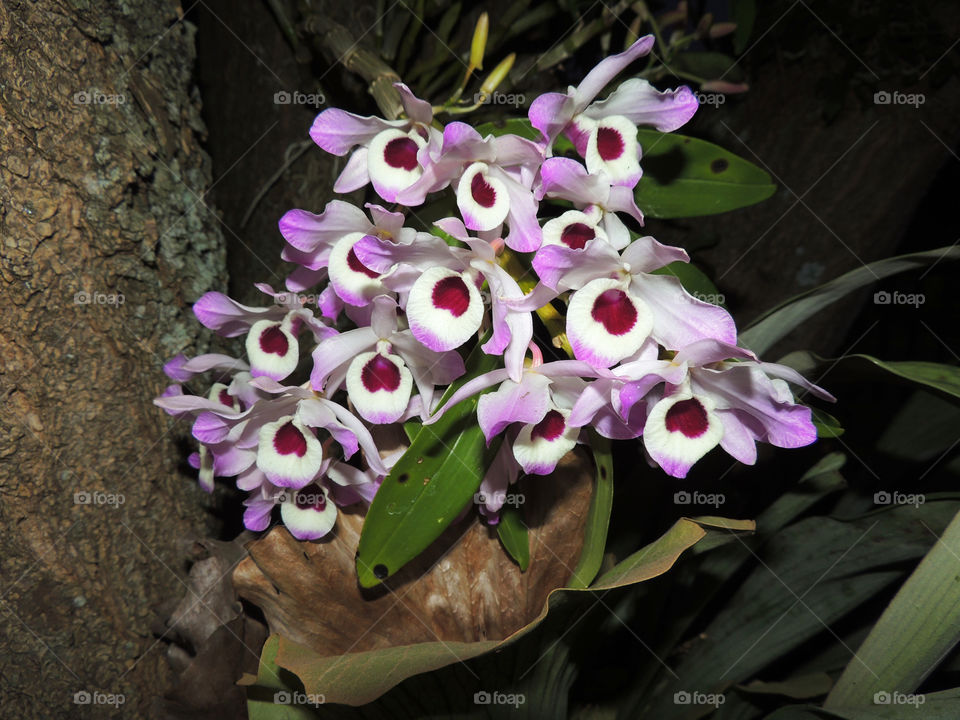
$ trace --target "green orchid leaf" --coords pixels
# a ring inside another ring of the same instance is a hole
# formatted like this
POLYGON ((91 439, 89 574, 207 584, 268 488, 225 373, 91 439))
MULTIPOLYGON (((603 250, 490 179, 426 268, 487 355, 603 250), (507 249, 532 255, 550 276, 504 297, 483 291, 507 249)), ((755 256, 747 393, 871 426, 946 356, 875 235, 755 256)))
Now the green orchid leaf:
MULTIPOLYGON (((473 497, 480 484, 489 460, 498 447, 497 440, 487 449, 483 434, 476 422, 477 395, 449 409, 435 424, 422 426, 407 450, 383 481, 366 515, 359 543, 356 564, 360 585, 372 588, 395 573, 437 539, 473 497)), ((467 380, 496 368, 498 357, 481 352, 479 343, 468 358, 466 374, 446 391, 441 404, 467 380)))

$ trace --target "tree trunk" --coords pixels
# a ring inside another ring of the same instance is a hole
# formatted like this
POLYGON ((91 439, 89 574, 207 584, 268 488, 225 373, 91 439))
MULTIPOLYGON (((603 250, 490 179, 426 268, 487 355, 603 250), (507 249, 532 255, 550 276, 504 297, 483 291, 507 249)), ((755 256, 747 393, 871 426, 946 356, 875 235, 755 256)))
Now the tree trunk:
POLYGON ((192 82, 194 32, 176 1, 128 0, 122 3, 38 1, 0 4, 0 302, 6 311, 0 317, 0 636, 0 706, 22 718, 99 717, 116 711, 101 704, 123 700, 122 716, 144 717, 172 680, 163 642, 151 629, 184 592, 186 540, 217 532, 206 510, 212 503, 180 469, 183 439, 190 427, 172 424, 150 402, 166 386, 160 365, 176 352, 202 352, 209 340, 189 313, 189 304, 206 291, 226 285, 224 245, 216 216, 202 201, 211 184, 211 164, 199 144, 205 132, 192 82))

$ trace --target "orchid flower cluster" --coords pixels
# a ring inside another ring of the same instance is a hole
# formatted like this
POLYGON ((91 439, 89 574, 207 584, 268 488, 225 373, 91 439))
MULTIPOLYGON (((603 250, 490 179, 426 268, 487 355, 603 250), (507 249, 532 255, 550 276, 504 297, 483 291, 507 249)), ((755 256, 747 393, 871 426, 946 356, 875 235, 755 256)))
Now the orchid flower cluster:
POLYGON ((789 368, 764 362, 738 346, 735 322, 724 308, 694 298, 674 276, 652 272, 674 262, 689 262, 685 251, 630 232, 624 216, 644 225, 633 191, 641 176, 638 125, 671 132, 690 120, 699 103, 689 87, 660 92, 643 79, 628 79, 602 101, 595 99, 623 68, 652 49, 650 36, 593 67, 578 87, 538 97, 529 108, 529 122, 541 135, 536 141, 509 134, 481 136, 469 123, 438 124, 431 106, 398 82, 406 117, 391 121, 327 108, 315 118, 310 137, 327 152, 349 158, 333 189, 344 194, 369 185, 386 204, 359 207, 335 198, 320 214, 291 209, 278 223, 286 243, 282 258, 296 265, 280 292, 265 284, 257 286, 271 301, 264 307, 247 307, 215 291, 201 297, 192 308, 200 323, 226 337, 244 337, 246 359, 217 354, 173 358, 164 368, 173 384, 154 402, 172 415, 190 418, 200 448, 191 458, 204 490, 212 490, 215 477, 235 477, 236 487, 249 493, 243 523, 253 531, 265 530, 278 504, 282 521, 297 539, 319 539, 333 528, 339 507, 370 502, 402 451, 380 453, 375 427, 415 420, 430 425, 461 400, 481 393, 475 418, 488 443, 502 434, 502 443, 481 484, 487 521, 495 524, 507 487, 523 473, 549 475, 591 428, 610 439, 640 438, 650 460, 678 479, 717 444, 740 463, 755 463, 757 441, 787 448, 807 445, 817 438, 809 407, 796 403, 788 382, 829 399, 826 393, 789 368), (533 313, 554 302, 565 303, 565 328, 573 358, 547 362, 534 339, 533 313), (439 219, 430 233, 406 226, 422 205, 451 187, 459 215, 439 219), (482 352, 499 358, 498 369, 467 379, 441 405, 441 391, 466 373, 463 355, 483 335, 482 352), (217 374, 206 395, 185 394, 182 384, 208 371, 217 374), (524 293, 510 256, 538 280, 524 293), (564 135, 580 157, 553 156, 554 144, 564 135))

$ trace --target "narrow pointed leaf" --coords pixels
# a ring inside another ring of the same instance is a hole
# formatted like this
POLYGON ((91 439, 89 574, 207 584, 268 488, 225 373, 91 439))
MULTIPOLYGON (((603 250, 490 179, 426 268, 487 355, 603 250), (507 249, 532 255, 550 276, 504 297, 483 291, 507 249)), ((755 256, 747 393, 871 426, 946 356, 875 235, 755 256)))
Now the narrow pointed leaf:
POLYGON ((847 273, 825 284, 790 299, 767 312, 740 334, 740 344, 760 354, 765 353, 769 348, 808 318, 850 293, 887 276, 948 260, 960 259, 960 247, 951 246, 934 250, 898 256, 871 263, 847 273))
POLYGON ((585 529, 584 544, 580 559, 569 582, 570 588, 585 588, 594 580, 602 564, 613 500, 613 467, 610 441, 591 430, 590 440, 596 471, 594 488, 585 529))
POLYGON ((939 663, 960 638, 960 514, 958 514, 938 539, 931 529, 930 535, 935 544, 890 603, 857 652, 859 660, 849 663, 824 705, 829 708, 868 706, 873 704, 877 693, 913 693, 924 679, 939 663))
POLYGON ((524 522, 522 509, 513 503, 503 507, 500 514, 500 520, 497 526, 498 536, 505 550, 518 565, 521 571, 525 571, 529 567, 530 559, 530 550, 528 529, 524 522))

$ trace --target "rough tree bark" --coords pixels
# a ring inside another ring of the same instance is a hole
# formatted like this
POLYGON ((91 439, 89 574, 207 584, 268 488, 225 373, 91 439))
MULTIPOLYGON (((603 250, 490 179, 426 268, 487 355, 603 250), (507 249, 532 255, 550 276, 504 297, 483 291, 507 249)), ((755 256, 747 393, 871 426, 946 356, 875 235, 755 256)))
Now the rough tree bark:
POLYGON ((44 0, 0 4, 0 304, 0 568, 0 706, 22 718, 101 717, 112 712, 94 692, 124 696, 123 717, 148 717, 153 700, 171 684, 172 674, 153 628, 183 593, 185 539, 216 533, 203 495, 178 467, 183 456, 178 441, 189 428, 172 424, 149 401, 166 385, 159 366, 174 353, 204 351, 207 339, 189 316, 189 304, 205 291, 225 285, 225 252, 218 221, 202 200, 211 183, 211 164, 199 144, 205 133, 193 84, 194 32, 177 1, 127 0, 121 3, 44 0), (77 693, 91 693, 89 706, 74 704, 77 693))

